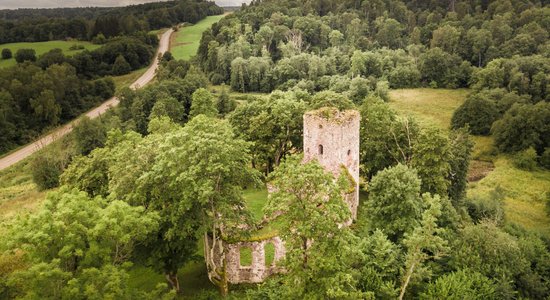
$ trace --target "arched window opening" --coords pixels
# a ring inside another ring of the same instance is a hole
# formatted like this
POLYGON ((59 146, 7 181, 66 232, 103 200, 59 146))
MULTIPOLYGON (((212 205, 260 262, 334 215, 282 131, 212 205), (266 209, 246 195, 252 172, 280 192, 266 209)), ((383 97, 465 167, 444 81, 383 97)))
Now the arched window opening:
POLYGON ((252 264, 252 249, 249 247, 241 247, 239 250, 240 262, 240 266, 243 267, 250 267, 252 264))
POLYGON ((318 151, 320 155, 323 155, 323 145, 319 145, 319 151, 318 151))
POLYGON ((268 267, 272 266, 274 264, 275 260, 275 247, 273 243, 272 242, 268 242, 270 243, 265 244, 264 248, 265 258, 265 265, 268 267))
POLYGON ((351 150, 348 150, 347 153, 348 156, 352 155, 351 154, 351 150))

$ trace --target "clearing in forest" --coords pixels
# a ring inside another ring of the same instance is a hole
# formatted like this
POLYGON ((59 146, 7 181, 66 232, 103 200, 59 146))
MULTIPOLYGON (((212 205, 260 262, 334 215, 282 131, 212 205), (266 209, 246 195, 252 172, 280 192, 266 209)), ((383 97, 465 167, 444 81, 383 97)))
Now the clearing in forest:
MULTIPOLYGON (((500 154, 494 149, 492 137, 473 136, 475 143, 473 154, 473 167, 486 168, 487 163, 478 163, 478 161, 487 162, 494 165, 494 169, 487 173, 487 176, 475 182, 470 182, 467 193, 470 198, 488 199, 495 189, 500 188, 504 193, 503 205, 506 221, 520 225, 526 228, 540 233, 550 238, 550 219, 545 210, 545 203, 547 195, 550 191, 550 171, 541 169, 533 171, 526 171, 516 168, 508 155, 500 154)), ((436 126, 445 130, 449 129, 452 115, 455 109, 462 104, 470 90, 464 89, 455 90, 437 89, 401 89, 390 91, 390 106, 402 115, 412 115, 422 124, 436 126)), ((478 173, 485 173, 486 170, 471 170, 478 173)))
POLYGON ((89 42, 74 40, 76 41, 55 41, 39 42, 29 43, 25 42, 19 43, 1 44, 0 49, 11 49, 13 56, 13 58, 5 60, 0 58, 0 68, 4 68, 12 66, 16 64, 15 57, 16 52, 20 49, 35 49, 37 57, 49 51, 57 48, 62 50, 65 55, 70 56, 76 54, 85 50, 93 50, 98 48, 102 45, 96 45, 89 42), (75 45, 78 46, 83 46, 84 49, 71 50, 70 48, 75 45))
POLYGON ((182 59, 186 60, 194 56, 197 52, 202 35, 203 32, 209 28, 213 24, 217 22, 226 15, 218 15, 216 16, 210 16, 204 19, 193 25, 181 27, 178 31, 173 34, 171 41, 170 50, 175 59, 182 59))

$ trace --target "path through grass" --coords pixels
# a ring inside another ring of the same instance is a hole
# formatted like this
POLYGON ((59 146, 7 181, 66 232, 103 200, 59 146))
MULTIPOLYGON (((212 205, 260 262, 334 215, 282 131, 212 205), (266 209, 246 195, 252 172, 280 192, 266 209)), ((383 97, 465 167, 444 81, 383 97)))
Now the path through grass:
POLYGON ((212 25, 224 17, 226 15, 218 15, 216 16, 210 16, 204 19, 193 25, 183 27, 178 30, 173 36, 171 41, 170 50, 173 56, 177 59, 183 59, 187 60, 196 54, 198 49, 202 33, 212 25))
MULTIPOLYGON (((58 48, 62 50, 65 55, 71 56, 80 52, 84 51, 84 49, 76 50, 69 50, 74 45, 80 45, 89 50, 93 50, 98 48, 102 45, 96 45, 89 42, 81 41, 49 41, 45 42, 25 43, 19 43, 1 44, 0 49, 10 49, 15 57, 17 50, 22 49, 35 49, 37 57, 51 50, 58 48)), ((14 58, 11 59, 7 60, 0 59, 0 68, 10 67, 16 64, 16 62, 14 58)))

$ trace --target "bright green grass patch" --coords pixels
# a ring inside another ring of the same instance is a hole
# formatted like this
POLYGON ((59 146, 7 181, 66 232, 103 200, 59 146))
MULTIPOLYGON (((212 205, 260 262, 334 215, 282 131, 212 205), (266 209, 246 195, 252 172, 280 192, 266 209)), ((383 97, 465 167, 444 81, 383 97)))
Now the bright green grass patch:
MULTIPOLYGON (((58 48, 62 50, 66 56, 71 56, 80 52, 84 51, 84 49, 78 50, 70 50, 71 46, 76 45, 81 45, 85 47, 85 49, 92 50, 99 48, 102 45, 96 45, 89 42, 79 41, 46 41, 48 42, 25 43, 21 43, 1 44, 0 49, 9 48, 12 52, 14 57, 18 49, 35 49, 37 57, 51 50, 58 48)), ((0 59, 0 68, 10 67, 16 64, 16 62, 14 58, 7 60, 0 59)))
POLYGON ((505 197, 504 204, 506 221, 521 225, 528 229, 535 231, 550 237, 550 219, 546 213, 545 206, 546 193, 550 193, 550 171, 544 170, 526 171, 515 168, 509 158, 501 154, 495 161, 495 169, 479 182, 471 183, 468 190, 468 196, 485 196, 498 186, 505 191, 505 197))
POLYGON ((464 102, 465 98, 470 91, 466 89, 451 90, 447 89, 433 89, 421 88, 419 89, 402 89, 390 91, 390 100, 389 105, 403 115, 410 115, 416 118, 420 122, 427 125, 432 125, 444 129, 449 129, 453 112, 464 102))
POLYGON ((242 247, 238 250, 240 250, 240 265, 243 267, 247 267, 252 265, 252 249, 249 247, 242 247))
MULTIPOLYGON (((209 281, 204 260, 197 260, 187 264, 178 270, 178 279, 180 284, 181 294, 176 298, 181 299, 194 299, 194 296, 204 291, 210 290, 215 291, 216 289, 214 285, 209 281)), ((151 268, 141 265, 134 265, 129 272, 129 285, 131 288, 140 290, 146 292, 151 292, 158 286, 156 285, 163 283, 168 284, 163 274, 160 274, 151 268)))
POLYGON ((213 24, 217 22, 225 16, 223 15, 219 15, 217 16, 210 16, 204 19, 193 25, 180 28, 173 36, 170 47, 172 55, 177 59, 182 59, 186 60, 190 58, 196 54, 198 49, 201 37, 203 32, 209 28, 213 24))
POLYGON ((497 156, 497 152, 494 146, 494 142, 492 136, 472 136, 472 140, 475 142, 474 147, 472 153, 472 159, 477 160, 487 161, 491 161, 497 156))
MULTIPOLYGON (((256 222, 260 222, 264 216, 263 209, 266 204, 268 196, 268 193, 266 189, 249 189, 244 191, 243 196, 247 204, 247 206, 256 222)), ((245 240, 252 241, 256 241, 263 240, 277 236, 282 225, 282 222, 280 218, 277 218, 264 225, 264 227, 251 233, 251 235, 245 240)))
POLYGON ((265 252, 265 264, 266 266, 270 266, 273 264, 275 256, 275 247, 273 243, 267 243, 265 246, 264 250, 265 252))
POLYGON ((249 189, 244 191, 243 196, 247 204, 248 209, 250 210, 253 216, 256 221, 260 221, 264 215, 263 209, 267 201, 268 194, 266 189, 249 189))

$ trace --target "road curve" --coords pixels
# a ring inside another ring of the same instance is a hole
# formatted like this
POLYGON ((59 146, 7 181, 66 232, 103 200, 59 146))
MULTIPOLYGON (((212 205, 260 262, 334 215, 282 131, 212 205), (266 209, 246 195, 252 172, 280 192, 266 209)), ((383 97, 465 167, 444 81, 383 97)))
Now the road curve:
MULTIPOLYGON (((7 168, 16 163, 24 159, 46 146, 57 140, 72 131, 74 126, 79 122, 78 118, 55 130, 49 134, 0 159, 0 170, 7 168)), ((130 89, 139 89, 154 79, 159 62, 158 57, 169 49, 170 43, 170 37, 174 30, 170 29, 161 35, 157 52, 154 61, 144 74, 138 78, 135 82, 130 85, 130 89)), ((119 101, 117 97, 112 97, 97 107, 83 114, 93 119, 101 115, 111 108, 118 105, 119 101)))

